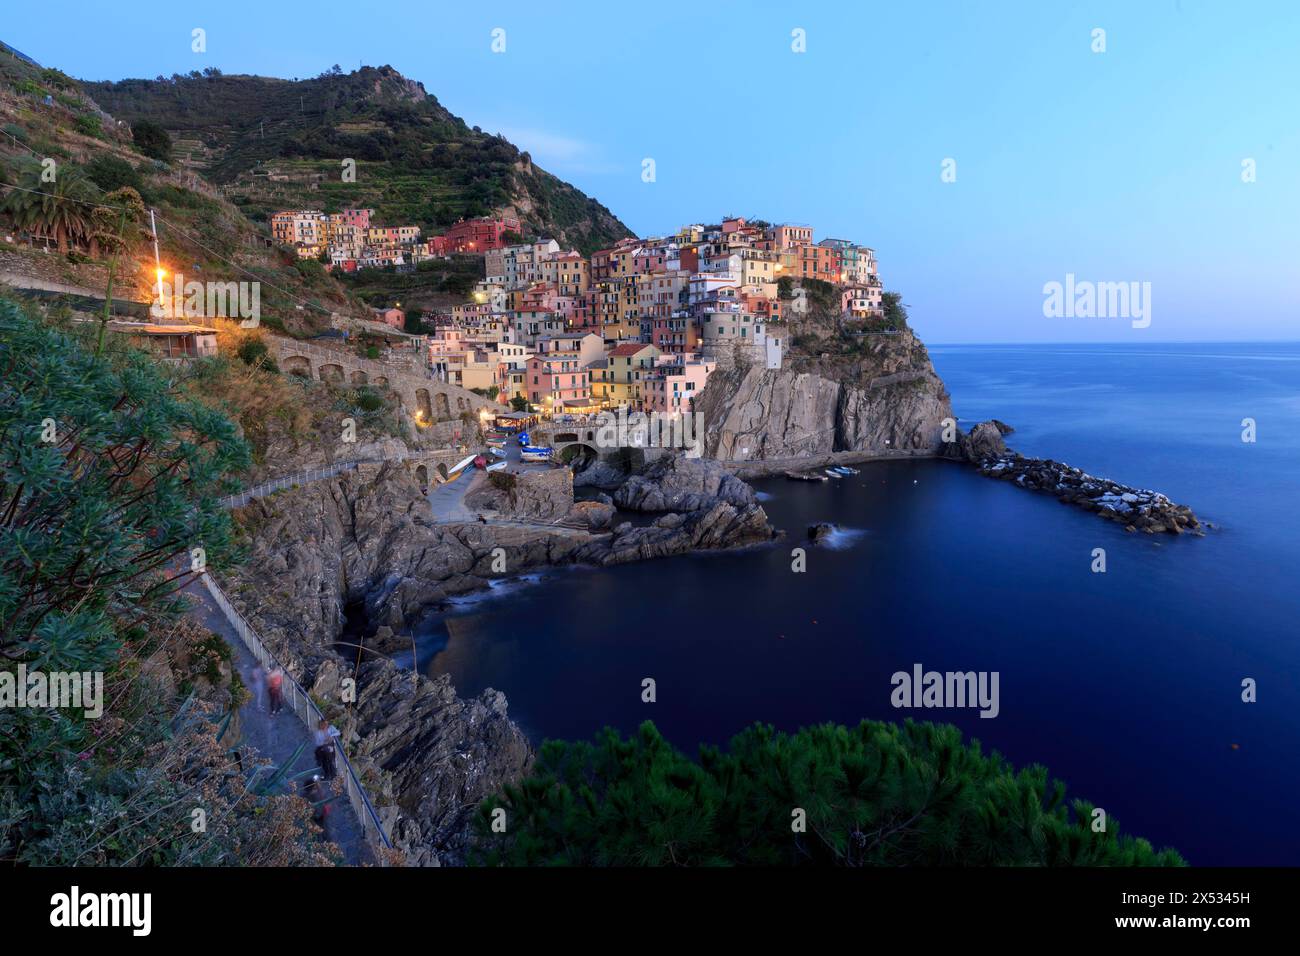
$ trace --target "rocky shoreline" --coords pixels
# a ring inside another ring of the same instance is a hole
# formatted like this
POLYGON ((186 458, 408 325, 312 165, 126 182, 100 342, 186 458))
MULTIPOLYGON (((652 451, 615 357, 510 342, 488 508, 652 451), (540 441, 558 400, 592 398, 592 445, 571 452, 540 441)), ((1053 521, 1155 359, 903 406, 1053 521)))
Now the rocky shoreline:
POLYGON ((401 464, 374 465, 254 501, 235 513, 250 550, 250 560, 223 585, 275 654, 311 692, 341 730, 350 756, 410 864, 422 865, 461 864, 470 845, 472 815, 483 798, 524 777, 533 760, 532 745, 508 715, 505 695, 491 688, 473 699, 460 698, 446 675, 433 679, 398 668, 385 654, 411 645, 409 636, 429 615, 439 613, 448 599, 537 568, 573 564, 605 566, 695 552, 750 547, 771 541, 776 534, 752 489, 716 462, 674 456, 656 461, 630 477, 617 494, 619 507, 656 516, 650 524, 614 523, 614 501, 574 502, 567 472, 538 472, 517 482, 475 486, 476 504, 509 519, 583 515, 590 529, 481 523, 435 524, 415 477, 401 464), (350 614, 365 621, 361 648, 343 654, 335 647, 350 614), (342 679, 356 680, 356 704, 343 704, 342 679))
POLYGON ((1012 482, 1025 489, 1055 495, 1061 502, 1072 504, 1123 525, 1127 532, 1164 533, 1205 535, 1202 524, 1190 507, 1175 503, 1161 493, 1132 487, 1092 475, 1061 462, 1026 457, 1012 453, 977 463, 980 473, 986 476, 1012 482))
POLYGON ((1123 525, 1125 531, 1132 532, 1204 535, 1203 524, 1188 506, 1177 504, 1161 493, 1124 485, 1054 460, 1025 457, 1006 447, 1003 436, 1014 430, 1002 422, 994 420, 978 424, 960 438, 961 458, 975 465, 982 475, 1010 482, 1023 489, 1056 496, 1061 502, 1071 504, 1123 525))

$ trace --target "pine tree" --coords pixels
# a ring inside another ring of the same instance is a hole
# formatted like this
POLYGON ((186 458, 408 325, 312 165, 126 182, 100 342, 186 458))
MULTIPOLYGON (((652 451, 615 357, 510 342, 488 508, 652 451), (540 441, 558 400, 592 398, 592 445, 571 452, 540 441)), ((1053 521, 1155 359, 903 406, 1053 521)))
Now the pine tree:
POLYGON ((825 723, 786 735, 758 723, 733 738, 726 750, 704 746, 695 762, 671 746, 648 721, 629 739, 608 728, 592 742, 546 741, 531 776, 483 804, 478 815, 478 863, 504 865, 599 865, 953 866, 958 865, 1089 866, 1182 865, 1174 850, 1154 851, 1146 841, 1120 836, 1113 818, 1101 834, 1091 830, 1091 804, 1065 801, 1065 788, 1038 765, 1017 771, 996 754, 984 755, 978 742, 964 743, 959 729, 947 724, 863 722, 853 728, 825 723), (506 833, 492 832, 493 810, 506 810, 506 833))

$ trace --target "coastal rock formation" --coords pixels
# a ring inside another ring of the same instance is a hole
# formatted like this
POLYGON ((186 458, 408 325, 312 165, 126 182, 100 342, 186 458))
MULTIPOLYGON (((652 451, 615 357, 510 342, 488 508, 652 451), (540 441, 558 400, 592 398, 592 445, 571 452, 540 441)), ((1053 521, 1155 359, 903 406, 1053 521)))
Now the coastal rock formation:
POLYGON ((487 511, 524 518, 548 520, 565 517, 574 506, 572 473, 565 467, 549 470, 517 473, 497 472, 475 478, 476 486, 465 496, 464 503, 469 510, 476 512, 487 511))
POLYGON ((1027 458, 1014 453, 986 459, 978 463, 981 474, 1012 482, 1025 489, 1056 495, 1063 502, 1070 503, 1122 524, 1130 531, 1179 534, 1191 532, 1202 536, 1201 523, 1189 507, 1172 502, 1167 496, 1153 491, 1135 488, 1090 475, 1080 469, 1050 460, 1027 458))
POLYGON ((963 457, 972 462, 978 462, 991 458, 997 458, 1007 453, 1007 447, 1003 438, 1004 433, 996 421, 987 421, 973 426, 970 432, 960 436, 960 449, 963 457))
POLYGON ((808 536, 814 543, 818 543, 830 537, 835 532, 835 526, 827 522, 820 522, 814 525, 808 527, 808 536))
POLYGON ((599 565, 611 565, 684 554, 694 551, 741 547, 769 542, 776 535, 761 506, 738 507, 715 497, 708 506, 682 515, 670 512, 650 526, 635 527, 629 521, 618 525, 611 534, 594 539, 576 550, 572 555, 578 562, 599 565))
POLYGON ((574 476, 573 483, 575 487, 592 487, 609 490, 616 488, 624 482, 628 476, 628 472, 610 462, 598 458, 574 476))
MULTIPOLYGON (((437 525, 412 473, 399 463, 368 467, 250 502, 235 514, 251 550, 250 560, 222 581, 227 592, 276 655, 324 705, 345 736, 349 752, 411 862, 459 863, 463 858, 471 815, 481 798, 524 775, 532 755, 525 736, 508 718, 504 696, 491 690, 470 701, 458 697, 446 677, 435 680, 405 672, 378 655, 407 649, 411 629, 450 597, 485 586, 499 574, 495 558, 503 552, 508 575, 541 566, 581 563, 600 566, 768 542, 775 533, 750 488, 713 463, 664 459, 638 474, 636 500, 674 505, 653 527, 622 524, 612 532, 477 523, 437 525), (342 656, 334 648, 350 612, 360 614, 378 641, 365 637, 365 649, 342 656), (357 705, 343 707, 338 689, 342 676, 357 678, 357 705)), ((616 512, 611 504, 573 501, 566 471, 560 469, 543 475, 538 484, 593 526, 608 526, 616 512)))
POLYGON ((651 463, 625 481, 613 495, 613 503, 622 509, 645 512, 678 511, 696 511, 710 507, 714 501, 722 501, 741 509, 755 508, 757 501, 753 489, 716 461, 702 458, 693 459, 678 455, 665 457, 651 463))
POLYGON ((864 339, 855 351, 817 357, 793 355, 788 368, 780 370, 740 366, 713 373, 695 408, 703 415, 706 455, 729 463, 816 458, 846 451, 883 456, 933 456, 943 453, 943 419, 953 417, 949 397, 923 346, 908 330, 864 339))
POLYGON ((1135 488, 1092 475, 1063 463, 1047 459, 1027 458, 1008 449, 1002 437, 1014 430, 996 419, 974 425, 969 433, 959 433, 957 445, 960 457, 975 465, 983 475, 1011 482, 1024 489, 1055 495, 1060 501, 1078 506, 1125 525, 1126 530, 1178 534, 1190 531, 1202 536, 1201 523, 1189 507, 1172 502, 1167 496, 1153 491, 1135 488))
POLYGON ((607 529, 612 523, 618 511, 613 504, 600 501, 582 501, 574 504, 570 510, 569 517, 584 522, 590 530, 595 531, 607 529))
POLYGON ((356 764, 381 770, 383 803, 387 804, 394 842, 404 851, 409 865, 463 864, 472 831, 472 816, 479 803, 506 782, 519 781, 532 765, 533 749, 523 732, 508 718, 505 694, 489 689, 471 700, 458 697, 447 675, 431 679, 401 670, 389 660, 377 659, 361 667, 356 676, 360 692, 350 728, 356 764))

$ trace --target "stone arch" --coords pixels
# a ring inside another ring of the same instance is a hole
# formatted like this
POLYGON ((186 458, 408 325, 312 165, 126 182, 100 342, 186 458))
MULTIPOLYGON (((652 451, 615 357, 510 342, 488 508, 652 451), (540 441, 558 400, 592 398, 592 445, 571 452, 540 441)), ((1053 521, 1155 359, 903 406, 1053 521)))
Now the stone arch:
POLYGON ((389 385, 389 381, 387 377, 381 375, 375 377, 373 384, 380 386, 385 386, 385 387, 389 385))
POLYGON ((426 424, 433 420, 432 409, 430 405, 430 394, 427 388, 417 388, 415 391, 416 407, 416 413, 417 417, 422 419, 426 424))
POLYGON ((457 411, 460 412, 466 411, 468 407, 465 400, 462 396, 457 396, 457 411))
POLYGON ((441 462, 436 465, 437 473, 445 480, 448 476, 449 473, 447 465, 441 462))
POLYGON ((341 365, 333 363, 326 363, 319 366, 318 374, 321 381, 334 382, 344 381, 344 372, 341 365))
POLYGON ((597 449, 589 445, 577 442, 573 442, 560 449, 559 458, 562 463, 575 466, 579 470, 584 469, 597 460, 599 456, 597 449))
POLYGON ((366 372, 362 370, 356 370, 350 373, 349 377, 351 384, 368 384, 368 376, 366 372))
POLYGON ((451 416, 449 402, 445 392, 439 392, 434 396, 436 416, 438 421, 450 420, 451 416))
POLYGON ((416 476, 422 487, 427 487, 429 483, 429 478, 428 469, 426 465, 422 463, 417 465, 415 470, 416 476))
POLYGON ((312 375, 311 362, 307 357, 299 355, 291 355, 282 358, 282 366, 285 373, 311 379, 312 375))

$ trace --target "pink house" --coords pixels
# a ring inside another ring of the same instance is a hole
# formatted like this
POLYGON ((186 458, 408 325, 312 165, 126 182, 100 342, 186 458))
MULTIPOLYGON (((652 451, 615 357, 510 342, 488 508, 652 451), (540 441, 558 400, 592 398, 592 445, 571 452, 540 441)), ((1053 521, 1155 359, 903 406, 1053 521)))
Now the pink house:
POLYGON ((405 316, 402 310, 397 308, 391 308, 383 310, 376 310, 376 320, 395 328, 399 329, 403 327, 405 320, 405 316))
POLYGON ((343 209, 336 217, 341 224, 357 227, 362 230, 368 229, 370 222, 370 218, 374 213, 374 209, 343 209))
POLYGON ((435 359, 464 353, 468 347, 463 329, 451 327, 444 327, 439 329, 428 339, 429 365, 436 364, 435 359))
POLYGON ((645 410, 666 415, 677 415, 692 412, 694 400, 703 390, 711 373, 716 367, 716 362, 677 362, 670 364, 657 365, 647 382, 644 401, 645 410))
POLYGON ((548 283, 536 283, 528 288, 521 294, 517 311, 524 312, 552 312, 556 311, 558 296, 556 288, 548 283))
POLYGON ((546 412, 561 413, 570 407, 590 404, 590 370, 581 367, 580 354, 576 351, 555 351, 544 355, 537 355, 528 359, 526 377, 526 390, 529 401, 542 407, 546 412))

